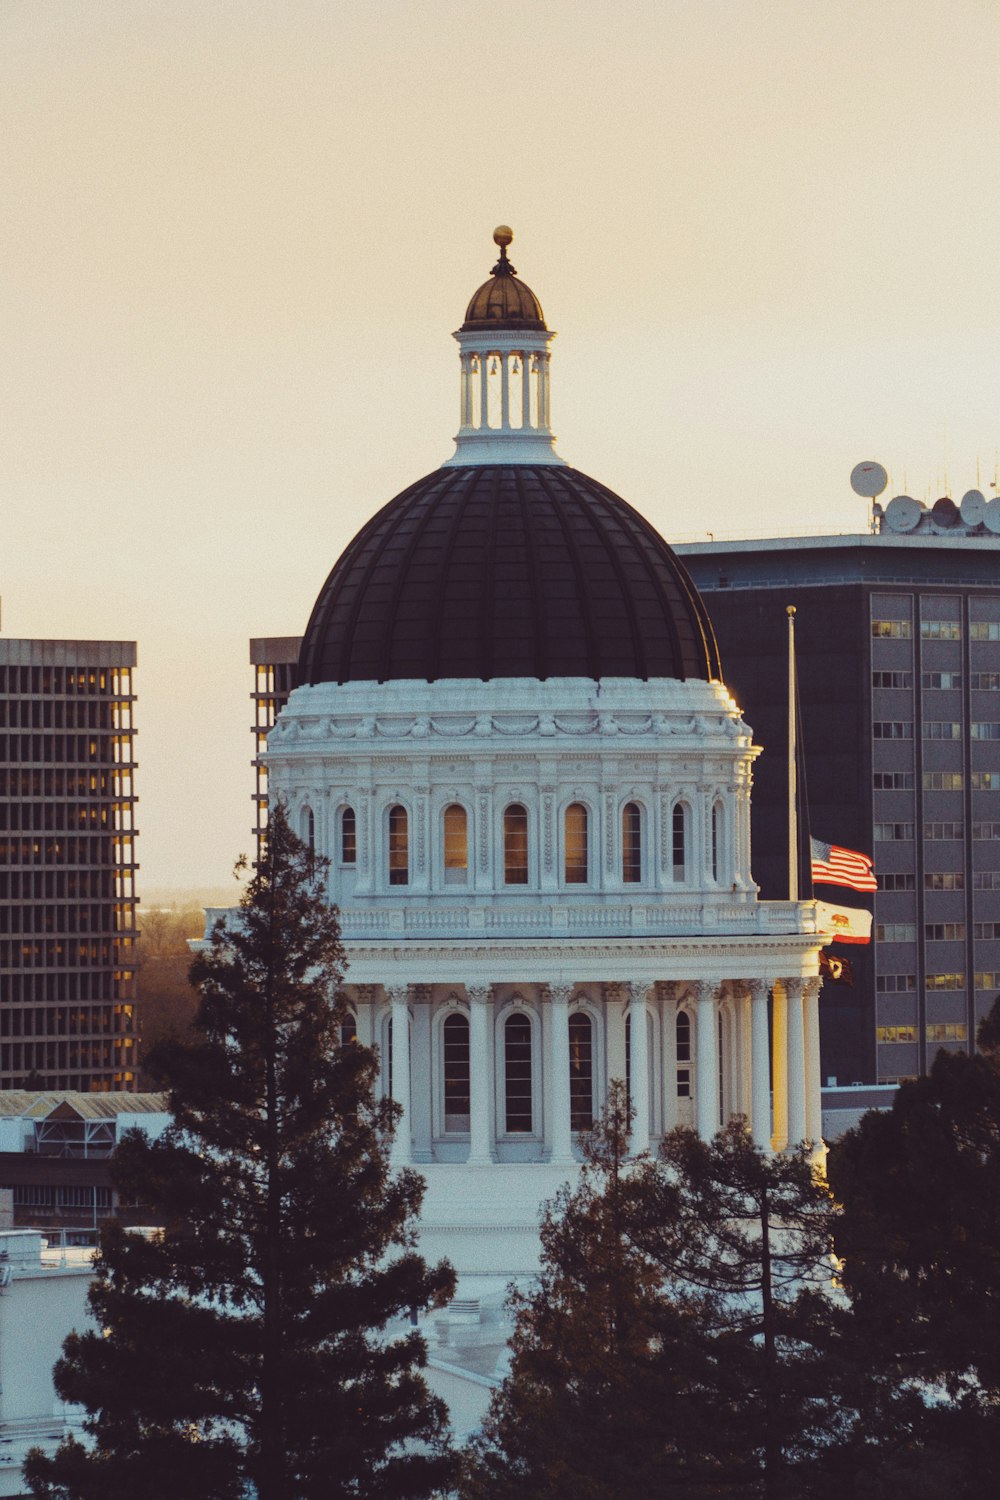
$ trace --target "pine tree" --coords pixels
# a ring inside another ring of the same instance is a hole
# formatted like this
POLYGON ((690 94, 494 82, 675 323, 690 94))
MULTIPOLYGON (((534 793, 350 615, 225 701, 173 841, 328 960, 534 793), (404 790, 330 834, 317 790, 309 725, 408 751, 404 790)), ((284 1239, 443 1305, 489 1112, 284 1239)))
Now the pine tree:
POLYGON ((657 1160, 626 1161, 628 1106, 618 1083, 610 1089, 609 1106, 586 1149, 587 1164, 578 1187, 562 1191, 544 1215, 542 1273, 537 1288, 513 1299, 517 1315, 510 1375, 494 1400, 483 1431, 468 1453, 462 1500, 508 1500, 527 1494, 545 1500, 649 1500, 658 1496, 789 1499, 821 1493, 830 1472, 850 1473, 843 1445, 859 1419, 858 1378, 832 1285, 829 1195, 805 1153, 771 1157, 755 1149, 743 1124, 733 1124, 708 1144, 686 1129, 666 1136, 657 1160))
POLYGON ((978 1055, 939 1052, 928 1075, 902 1083, 889 1112, 870 1112, 832 1147, 829 1160, 830 1183, 843 1208, 835 1228, 835 1247, 843 1262, 842 1277, 870 1363, 897 1406, 906 1399, 908 1421, 900 1425, 888 1410, 878 1424, 890 1457, 872 1494, 891 1494, 904 1461, 918 1471, 938 1473, 941 1492, 962 1496, 993 1496, 1000 1487, 1000 1186, 1000 1007, 998 1003, 980 1025, 978 1055), (898 1463, 893 1456, 893 1442, 905 1432, 905 1453, 898 1463))
POLYGON ((564 1188, 543 1212, 541 1274, 532 1289, 512 1296, 516 1318, 510 1374, 494 1398, 482 1432, 467 1452, 461 1496, 470 1500, 619 1500, 676 1493, 693 1453, 699 1474, 711 1416, 704 1398, 714 1385, 713 1356, 692 1336, 699 1322, 700 1299, 665 1298, 659 1265, 636 1245, 629 1230, 635 1215, 635 1164, 627 1162, 630 1109, 623 1084, 612 1082, 605 1111, 585 1145, 585 1165, 577 1186, 564 1188))
POLYGON ((453 1467, 442 1404, 430 1395, 420 1372, 427 1350, 417 1331, 390 1337, 386 1325, 409 1311, 442 1304, 453 1292, 454 1276, 446 1263, 429 1270, 413 1246, 423 1181, 409 1170, 390 1175, 387 1154, 398 1106, 372 1097, 377 1063, 371 1050, 343 1038, 347 1013, 340 987, 343 965, 337 918, 324 899, 325 866, 294 836, 280 807, 272 815, 265 858, 245 894, 237 927, 215 931, 210 948, 191 967, 201 997, 195 1042, 169 1041, 149 1061, 169 1087, 173 1124, 158 1142, 134 1132, 117 1151, 114 1170, 119 1191, 151 1205, 164 1232, 150 1240, 113 1226, 103 1234, 90 1303, 99 1331, 71 1335, 55 1374, 60 1396, 85 1405, 93 1447, 66 1442, 50 1460, 35 1452, 27 1469, 33 1495, 58 1500, 232 1500, 252 1492, 263 1500, 420 1500, 445 1488, 453 1467))

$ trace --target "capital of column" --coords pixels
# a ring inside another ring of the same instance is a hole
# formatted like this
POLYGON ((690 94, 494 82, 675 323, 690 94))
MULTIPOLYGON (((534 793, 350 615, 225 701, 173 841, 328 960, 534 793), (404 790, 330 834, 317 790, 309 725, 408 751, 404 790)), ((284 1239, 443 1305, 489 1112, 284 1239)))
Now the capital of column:
POLYGON ((486 1005, 492 998, 493 984, 467 984, 464 989, 471 1005, 486 1005))
POLYGON ((746 982, 751 1001, 766 1000, 769 996, 771 988, 771 981, 760 978, 754 978, 746 982))
POLYGON ((630 1004, 637 1005, 647 1003, 650 993, 656 991, 656 979, 628 981, 625 987, 630 1004))
POLYGON ((559 1001, 568 1004, 577 988, 574 982, 569 984, 544 984, 542 993, 551 1001, 559 1001))
POLYGON ((386 998, 393 1007, 409 1003, 411 986, 408 984, 395 983, 383 986, 386 998))

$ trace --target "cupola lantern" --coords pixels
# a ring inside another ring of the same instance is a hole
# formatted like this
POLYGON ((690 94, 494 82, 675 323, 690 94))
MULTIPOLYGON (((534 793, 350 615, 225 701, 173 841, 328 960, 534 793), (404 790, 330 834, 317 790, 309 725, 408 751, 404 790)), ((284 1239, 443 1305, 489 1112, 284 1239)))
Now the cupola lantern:
POLYGON ((550 422, 549 346, 555 334, 547 329, 539 300, 519 277, 506 254, 514 233, 507 225, 499 225, 492 236, 501 254, 488 279, 472 296, 462 326, 454 335, 460 346, 460 428, 456 438, 457 450, 447 464, 457 466, 505 463, 563 465, 565 461, 556 454, 550 422))

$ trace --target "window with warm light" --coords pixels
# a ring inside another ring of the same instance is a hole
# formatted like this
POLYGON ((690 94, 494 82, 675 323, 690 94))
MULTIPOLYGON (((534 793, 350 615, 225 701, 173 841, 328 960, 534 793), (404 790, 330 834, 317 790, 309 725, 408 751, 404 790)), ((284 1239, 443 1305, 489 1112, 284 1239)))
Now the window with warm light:
POLYGON ((523 805, 515 803, 505 809, 503 819, 504 847, 504 882, 508 885, 526 885, 528 881, 528 821, 527 810, 523 805))
POLYGON ((451 804, 444 810, 444 871, 446 884, 466 884, 468 875, 468 823, 466 809, 459 804, 451 804))
POLYGON ((642 854, 641 837, 641 809, 635 802, 629 802, 624 807, 622 813, 622 883, 639 883, 641 879, 642 854))
POLYGON ((586 807, 579 803, 573 803, 565 810, 565 826, 564 874, 566 883, 573 884, 586 883, 588 878, 588 815, 586 807))
POLYGON ((408 816, 405 808, 396 803, 389 811, 388 831, 389 835, 389 883, 393 885, 408 885, 409 867, 408 816))

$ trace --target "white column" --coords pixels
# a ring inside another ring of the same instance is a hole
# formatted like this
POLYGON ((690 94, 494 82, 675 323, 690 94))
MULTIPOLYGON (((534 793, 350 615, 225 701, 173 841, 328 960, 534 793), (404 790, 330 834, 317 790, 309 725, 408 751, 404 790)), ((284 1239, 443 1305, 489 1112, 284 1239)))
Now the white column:
POLYGON ((631 1101, 635 1111, 630 1142, 630 1154, 637 1155, 649 1149, 649 1121, 650 1109, 649 1086, 649 1058, 646 999, 650 984, 647 980, 628 984, 629 1011, 631 1101))
POLYGON ((501 364, 501 428, 505 431, 509 430, 510 425, 509 402, 509 368, 510 352, 502 351, 500 356, 501 364))
POLYGON ((528 432, 531 426, 530 415, 530 353, 522 351, 520 355, 522 384, 522 430, 528 432))
POLYGON ((411 1095, 411 1130, 413 1161, 419 1163, 433 1161, 433 1137, 431 1082, 432 1076, 431 986, 426 985, 413 986, 412 1075, 418 1085, 411 1095))
POLYGON ((357 1029, 358 1039, 361 1044, 368 1047, 374 1046, 376 1040, 374 1030, 374 986, 364 985, 356 988, 357 1000, 356 1008, 357 1016, 357 1029))
POLYGON ((662 1049, 663 1105, 663 1128, 665 1133, 675 1128, 678 1123, 677 1092, 677 1061, 676 1038, 677 1010, 676 985, 670 985, 660 1008, 662 1049))
POLYGON ((762 1150, 769 1150, 771 1141, 770 1079, 768 1021, 768 983, 758 979, 750 982, 752 1096, 750 1114, 751 1134, 754 1145, 762 1150))
POLYGON ((491 986, 466 986, 470 1009, 470 1145, 468 1163, 472 1165, 487 1165, 492 1160, 490 1123, 492 1090, 490 1086, 492 1050, 489 1043, 491 986))
POLYGON ((573 989, 573 985, 549 985, 547 989, 550 1006, 551 1036, 551 1054, 549 1072, 550 1086, 551 1160, 553 1164, 567 1164, 573 1161, 570 1108, 570 1090, 568 1005, 573 989))
POLYGON ((775 979, 772 988, 772 1059, 773 1115, 772 1148, 775 1152, 784 1151, 788 1144, 787 1028, 787 1002, 784 981, 775 979))
POLYGON ((471 425, 471 393, 470 356, 465 352, 461 352, 460 359, 461 380, 460 387, 460 426, 463 430, 471 425))
POLYGON ((488 354, 485 349, 478 357, 480 380, 480 430, 488 429, 488 354))
POLYGON ((716 1004, 716 986, 706 981, 699 981, 696 987, 697 1005, 696 1115, 698 1134, 705 1140, 710 1140, 719 1129, 720 1102, 719 1098, 717 1013, 716 1004))
POLYGON ((747 986, 736 986, 734 998, 734 1007, 737 1020, 737 1043, 739 1079, 737 1110, 749 1122, 751 1117, 753 1092, 751 1022, 751 1005, 750 992, 747 986))
POLYGON ((797 1147, 805 1138, 805 1065, 803 1011, 803 982, 799 979, 788 979, 786 983, 787 1002, 788 1108, 788 1148, 797 1147))
POLYGON ((396 985, 385 989, 391 1004, 392 1032, 392 1096, 402 1108, 402 1114, 397 1123, 391 1154, 392 1165, 397 1167, 409 1165, 411 1161, 410 1047, 409 1028, 408 985, 396 985))
POLYGON ((822 1139, 822 1110, 819 1012, 818 1007, 821 982, 818 978, 811 978, 805 982, 804 1010, 805 1090, 805 1136, 809 1143, 817 1147, 822 1139))

